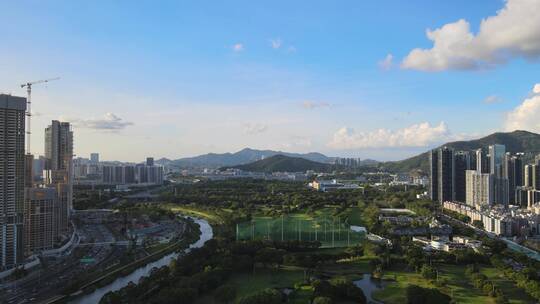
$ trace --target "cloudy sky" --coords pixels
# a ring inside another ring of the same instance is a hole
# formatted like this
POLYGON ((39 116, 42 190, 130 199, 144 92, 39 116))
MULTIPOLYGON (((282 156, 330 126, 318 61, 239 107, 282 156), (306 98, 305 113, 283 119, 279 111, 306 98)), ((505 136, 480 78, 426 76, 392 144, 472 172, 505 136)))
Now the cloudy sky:
POLYGON ((212 152, 233 152, 246 147, 300 152, 317 151, 333 156, 351 156, 383 160, 404 158, 446 141, 479 137, 496 131, 527 130, 540 133, 540 0, 372 1, 200 1, 1 1, 2 25, 0 29, 0 92, 24 96, 20 83, 53 77, 62 77, 46 85, 35 85, 33 93, 33 153, 43 152, 43 129, 53 118, 68 121, 74 124, 76 154, 85 157, 91 152, 101 152, 102 159, 138 161, 147 156, 174 158, 212 152))

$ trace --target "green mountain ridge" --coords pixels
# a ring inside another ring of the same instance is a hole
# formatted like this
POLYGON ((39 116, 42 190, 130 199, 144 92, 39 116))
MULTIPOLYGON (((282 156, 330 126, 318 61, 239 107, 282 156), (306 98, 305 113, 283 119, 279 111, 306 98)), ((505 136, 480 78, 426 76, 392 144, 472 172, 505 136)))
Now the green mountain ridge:
POLYGON ((313 170, 317 172, 327 172, 331 171, 336 167, 335 165, 317 162, 298 157, 292 157, 279 154, 247 164, 228 167, 222 168, 233 168, 251 172, 264 172, 268 173, 279 172, 304 172, 308 170, 313 170))
MULTIPOLYGON (((459 141, 447 143, 436 148, 446 146, 452 148, 457 151, 470 151, 485 148, 490 145, 495 144, 502 144, 506 146, 506 151, 514 153, 520 152, 531 153, 540 153, 540 134, 521 130, 517 130, 512 132, 497 132, 487 136, 478 139, 466 141, 459 141)), ((426 173, 429 171, 429 151, 404 160, 387 162, 379 164, 379 168, 393 172, 408 172, 419 169, 426 173)))

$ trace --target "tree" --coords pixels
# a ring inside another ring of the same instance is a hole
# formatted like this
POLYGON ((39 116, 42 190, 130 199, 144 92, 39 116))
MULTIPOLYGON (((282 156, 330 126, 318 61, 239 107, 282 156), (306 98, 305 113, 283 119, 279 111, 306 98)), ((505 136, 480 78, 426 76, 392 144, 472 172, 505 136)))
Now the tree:
POLYGON ((267 248, 263 248, 256 252, 255 261, 261 263, 266 267, 269 265, 281 265, 283 262, 283 256, 284 256, 286 252, 285 250, 268 247, 267 248))
POLYGON ((232 285, 222 285, 216 289, 214 293, 214 297, 218 302, 225 303, 229 303, 233 301, 235 299, 236 295, 236 290, 234 286, 232 285))
POLYGON ((432 303, 443 304, 449 304, 451 300, 449 296, 443 293, 436 289, 425 288, 415 285, 409 285, 406 290, 407 302, 409 304, 428 304, 432 303))
POLYGON ((437 278, 437 271, 435 268, 430 266, 426 264, 424 264, 421 268, 421 275, 426 279, 432 280, 437 278))
POLYGON ((332 304, 332 299, 328 297, 317 297, 313 300, 312 304, 332 304))
POLYGON ((378 223, 378 219, 380 212, 379 208, 376 205, 372 204, 365 208, 363 213, 362 216, 363 220, 370 231, 375 229, 375 228, 378 223))
POLYGON ((243 297, 238 301, 238 304, 278 304, 282 302, 282 297, 281 293, 274 289, 267 288, 243 297))
POLYGON ((484 225, 482 221, 478 220, 474 220, 472 224, 474 226, 477 228, 482 229, 484 229, 484 225))

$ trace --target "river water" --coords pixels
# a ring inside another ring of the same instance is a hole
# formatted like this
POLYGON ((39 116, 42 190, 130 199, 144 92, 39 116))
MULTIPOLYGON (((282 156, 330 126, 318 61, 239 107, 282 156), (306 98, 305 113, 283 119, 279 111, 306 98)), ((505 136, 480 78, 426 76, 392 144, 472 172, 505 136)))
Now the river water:
MULTIPOLYGON (((100 299, 107 293, 111 291, 116 291, 126 286, 131 282, 138 283, 141 277, 148 276, 154 266, 158 268, 164 266, 169 265, 172 260, 179 256, 180 253, 176 252, 167 255, 158 260, 145 265, 135 270, 127 276, 117 278, 115 281, 107 285, 97 289, 91 293, 82 296, 70 302, 70 304, 92 304, 99 303, 100 299)), ((191 245, 188 249, 184 250, 185 254, 193 248, 198 248, 203 246, 206 241, 210 240, 213 236, 213 232, 211 227, 207 221, 202 219, 192 218, 200 226, 201 234, 199 240, 191 245)))
POLYGON ((353 281, 354 284, 362 290, 366 298, 366 302, 369 304, 381 304, 383 303, 377 301, 372 298, 372 295, 375 291, 380 290, 384 288, 385 282, 380 280, 376 280, 371 278, 371 274, 363 274, 363 278, 360 280, 353 281))

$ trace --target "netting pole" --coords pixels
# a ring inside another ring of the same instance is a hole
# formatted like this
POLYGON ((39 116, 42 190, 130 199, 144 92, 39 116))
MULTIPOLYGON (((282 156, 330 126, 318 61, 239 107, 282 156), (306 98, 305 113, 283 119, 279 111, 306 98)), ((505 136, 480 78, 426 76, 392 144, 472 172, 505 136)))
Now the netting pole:
POLYGON ((301 236, 302 236, 301 225, 301 219, 299 222, 299 240, 302 241, 301 236))
POLYGON ((326 224, 327 226, 326 216, 324 219, 324 240, 327 241, 327 231, 326 224))
POLYGON ((341 238, 340 231, 341 233, 340 228, 340 219, 338 216, 338 241, 342 240, 341 239, 341 238))
POLYGON ((236 225, 236 241, 240 240, 239 239, 239 235, 237 234, 239 234, 239 230, 238 223, 236 225))
POLYGON ((332 247, 335 247, 335 218, 333 218, 332 227, 332 247))
POLYGON ((281 221, 281 240, 283 243, 284 239, 284 230, 283 232, 284 224, 284 219, 282 214, 281 221))

